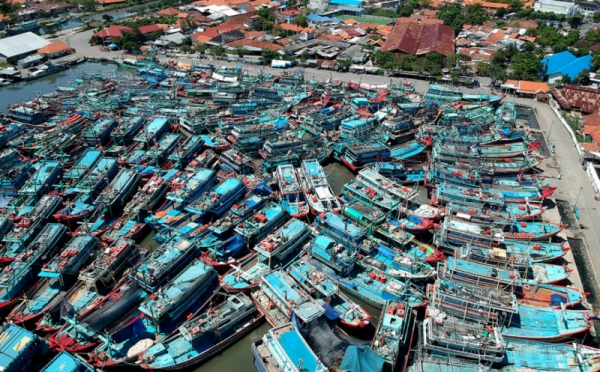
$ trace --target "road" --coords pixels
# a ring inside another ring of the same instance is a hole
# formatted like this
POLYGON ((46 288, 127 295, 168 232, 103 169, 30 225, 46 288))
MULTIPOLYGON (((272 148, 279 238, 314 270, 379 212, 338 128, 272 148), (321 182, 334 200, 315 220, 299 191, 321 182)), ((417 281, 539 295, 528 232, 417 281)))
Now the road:
MULTIPOLYGON (((553 158, 545 159, 543 165, 544 173, 558 188, 555 198, 568 201, 573 204, 578 199, 577 204, 580 216, 579 224, 591 227, 580 230, 578 226, 570 226, 570 236, 584 239, 587 245, 589 258, 593 273, 600 273, 600 229, 593 228, 595 222, 600 220, 599 202, 595 200, 595 196, 587 175, 580 162, 578 154, 568 132, 562 125, 554 113, 547 104, 530 99, 511 97, 517 103, 531 106, 536 112, 540 126, 548 141, 555 145, 555 152, 553 158)), ((112 58, 118 56, 120 52, 103 52, 96 46, 89 46, 88 41, 94 32, 90 30, 80 33, 67 32, 59 37, 77 50, 77 54, 95 58, 112 58)), ((390 78, 376 75, 358 75, 347 73, 313 69, 305 69, 305 76, 310 79, 323 80, 328 78, 366 82, 372 84, 385 84, 390 82, 390 78)), ((470 89, 468 91, 490 93, 490 79, 481 78, 481 88, 470 89)), ((425 81, 411 79, 418 93, 426 93, 429 83, 425 81)), ((281 73, 280 69, 247 64, 248 68, 252 68, 273 74, 281 73)), ((229 66, 241 64, 238 62, 230 62, 219 60, 215 60, 211 62, 216 66, 229 66)), ((175 59, 189 64, 193 60, 189 57, 171 58, 159 56, 162 61, 175 59)), ((600 298, 600 288, 597 275, 587 281, 594 281, 594 286, 598 293, 597 297, 600 298)), ((577 273, 573 272, 571 281, 578 286, 582 286, 577 273)), ((571 252, 566 257, 567 261, 573 262, 571 252)))

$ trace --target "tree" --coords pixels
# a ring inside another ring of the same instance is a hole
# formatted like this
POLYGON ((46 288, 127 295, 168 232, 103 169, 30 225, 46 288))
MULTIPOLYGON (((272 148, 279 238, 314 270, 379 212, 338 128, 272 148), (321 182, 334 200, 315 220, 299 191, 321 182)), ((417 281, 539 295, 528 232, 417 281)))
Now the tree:
POLYGON ((491 78, 492 80, 492 84, 496 83, 496 82, 500 81, 502 82, 506 80, 507 76, 506 71, 504 67, 496 63, 491 62, 493 63, 488 64, 486 68, 482 70, 484 70, 484 75, 491 78))
POLYGON ((465 22, 469 24, 476 25, 482 25, 485 21, 489 20, 489 16, 487 12, 483 8, 482 3, 475 3, 475 4, 464 7, 463 14, 465 22))
POLYGON ((300 56, 301 61, 304 63, 308 60, 310 56, 307 50, 304 50, 300 56))
POLYGON ((191 47, 193 43, 193 39, 191 37, 187 36, 182 41, 182 45, 188 46, 191 47))
POLYGON ((301 27, 308 27, 308 19, 306 16, 302 15, 296 18, 293 23, 298 26, 301 27))
POLYGON ((469 58, 468 56, 461 54, 451 54, 446 57, 444 62, 444 66, 448 68, 457 66, 468 60, 469 58))
POLYGON ((224 56, 226 53, 226 51, 224 47, 220 45, 214 45, 216 46, 212 46, 211 49, 212 53, 216 56, 224 56))
POLYGON ((594 12, 592 16, 593 21, 596 22, 600 21, 600 12, 594 12))
POLYGON ((523 8, 524 4, 524 3, 519 0, 509 0, 508 2, 509 6, 513 13, 514 12, 518 12, 523 8))
POLYGON ((508 10, 504 8, 500 8, 496 11, 495 16, 501 19, 508 14, 508 10))
POLYGON ((234 53, 238 55, 240 58, 249 53, 248 49, 245 48, 243 44, 239 43, 235 45, 234 49, 234 53))
POLYGON ((49 12, 44 10, 45 9, 40 9, 37 14, 39 18, 43 18, 41 19, 48 18, 49 18, 53 15, 49 12))
POLYGON ((529 41, 528 41, 523 45, 523 49, 528 52, 530 53, 534 52, 536 47, 535 44, 529 41))
POLYGON ((397 12, 400 17, 409 17, 414 11, 414 7, 413 7, 410 5, 406 5, 398 7, 397 12))
POLYGON ((375 16, 385 17, 392 18, 396 18, 398 13, 393 10, 389 9, 381 9, 376 11, 372 14, 375 16))
POLYGON ((183 44, 179 48, 182 53, 188 53, 191 49, 191 47, 189 45, 183 44))
POLYGON ((194 46, 194 50, 200 54, 204 54, 207 48, 207 45, 203 43, 199 43, 195 45, 194 46))
POLYGON ((102 16, 102 20, 103 19, 105 23, 111 22, 113 19, 113 17, 107 14, 103 14, 102 16))
POLYGON ((263 49, 261 57, 265 63, 266 64, 270 64, 273 59, 277 59, 278 58, 278 54, 276 51, 268 49, 263 49))
POLYGON ((452 28, 455 32, 459 32, 462 28, 465 23, 462 14, 463 8, 461 4, 456 3, 452 3, 452 4, 440 7, 438 10, 437 17, 438 19, 443 20, 444 24, 452 28))
POLYGON ((590 71, 587 69, 583 69, 573 80, 576 82, 581 85, 588 85, 590 82, 590 71))
POLYGON ((575 15, 575 16, 568 18, 568 22, 570 23, 571 27, 576 28, 580 26, 583 22, 584 18, 584 16, 580 14, 575 15))
POLYGON ((258 23, 258 27, 262 30, 270 30, 273 28, 275 20, 275 14, 268 8, 262 8, 258 10, 257 14, 259 17, 258 23))
POLYGON ((511 77, 516 80, 528 80, 532 81, 537 79, 539 71, 543 69, 543 64, 537 56, 533 54, 527 54, 519 53, 512 57, 511 62, 511 77))
POLYGON ((341 60, 337 62, 337 66, 338 65, 340 70, 345 71, 347 71, 352 64, 352 61, 349 59, 345 60, 341 60))

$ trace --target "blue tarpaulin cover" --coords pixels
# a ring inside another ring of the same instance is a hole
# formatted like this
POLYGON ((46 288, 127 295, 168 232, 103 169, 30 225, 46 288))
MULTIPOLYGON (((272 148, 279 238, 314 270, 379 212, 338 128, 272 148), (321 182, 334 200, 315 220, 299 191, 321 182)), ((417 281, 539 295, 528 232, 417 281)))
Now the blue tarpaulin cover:
POLYGON ((331 306, 327 303, 326 303, 322 306, 326 309, 326 313, 325 314, 327 318, 331 320, 335 320, 339 318, 340 314, 331 306))
POLYGON ((352 346, 354 345, 348 347, 342 361, 340 368, 341 370, 345 370, 349 372, 368 372, 381 371, 385 362, 384 359, 375 353, 370 346, 352 346))
POLYGON ((272 191, 267 184, 263 183, 259 183, 255 188, 254 191, 262 195, 269 195, 273 192, 272 191))
POLYGON ((563 303, 567 304, 567 298, 561 295, 557 294, 551 294, 550 303, 551 306, 560 306, 562 302, 563 303))

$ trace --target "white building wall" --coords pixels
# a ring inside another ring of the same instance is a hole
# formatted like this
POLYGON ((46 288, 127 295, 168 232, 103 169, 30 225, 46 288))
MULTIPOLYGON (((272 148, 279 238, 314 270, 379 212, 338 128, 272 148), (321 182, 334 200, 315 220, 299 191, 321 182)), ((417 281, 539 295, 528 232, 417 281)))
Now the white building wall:
POLYGON ((567 16, 573 16, 578 13, 578 9, 576 4, 572 3, 550 0, 539 0, 534 5, 534 10, 544 12, 550 12, 558 14, 563 14, 567 16))

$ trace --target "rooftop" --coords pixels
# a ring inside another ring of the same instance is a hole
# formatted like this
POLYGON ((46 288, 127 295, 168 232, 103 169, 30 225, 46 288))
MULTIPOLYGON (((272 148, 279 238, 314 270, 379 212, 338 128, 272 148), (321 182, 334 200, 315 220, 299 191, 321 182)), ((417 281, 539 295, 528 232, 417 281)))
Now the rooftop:
POLYGON ((133 32, 132 28, 125 26, 113 25, 109 27, 102 30, 101 30, 93 35, 93 37, 100 38, 105 39, 103 38, 112 37, 117 37, 122 36, 123 31, 133 32))
POLYGON ((59 52, 68 50, 70 46, 68 46, 61 41, 56 41, 42 48, 41 48, 37 51, 38 53, 47 54, 54 54, 59 52))
POLYGON ((567 84, 561 88, 549 88, 555 98, 563 109, 570 110, 576 110, 590 114, 596 112, 600 109, 600 90, 567 84))
POLYGON ((49 41, 31 32, 27 32, 22 34, 5 38, 0 40, 0 55, 8 58, 35 51, 49 44, 49 41))
POLYGON ((551 55, 541 60, 542 63, 546 69, 546 75, 550 75, 555 73, 559 71, 562 67, 575 60, 576 58, 570 51, 564 51, 559 53, 551 55))

